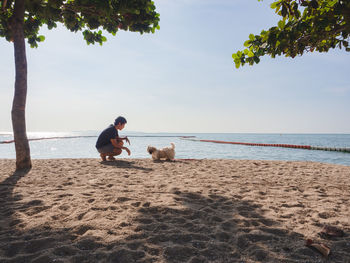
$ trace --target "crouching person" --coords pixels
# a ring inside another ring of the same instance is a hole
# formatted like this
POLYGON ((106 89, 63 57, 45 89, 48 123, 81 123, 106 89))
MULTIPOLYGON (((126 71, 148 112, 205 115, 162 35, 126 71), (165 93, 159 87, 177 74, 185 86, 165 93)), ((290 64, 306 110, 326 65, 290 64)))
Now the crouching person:
POLYGON ((119 137, 118 130, 122 130, 127 122, 124 117, 119 116, 117 119, 115 119, 114 125, 112 124, 104 130, 102 131, 97 140, 96 145, 97 150, 100 154, 102 160, 106 162, 106 158, 108 155, 108 160, 115 160, 114 156, 120 155, 124 149, 130 156, 130 150, 124 146, 123 139, 130 144, 129 138, 125 137, 119 137))

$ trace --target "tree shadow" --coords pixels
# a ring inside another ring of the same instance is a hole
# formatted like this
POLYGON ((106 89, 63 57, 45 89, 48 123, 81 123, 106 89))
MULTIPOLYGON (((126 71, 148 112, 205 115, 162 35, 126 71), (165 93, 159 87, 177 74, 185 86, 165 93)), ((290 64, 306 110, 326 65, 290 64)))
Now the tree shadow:
POLYGON ((0 183, 0 231, 5 230, 8 225, 10 226, 15 223, 13 220, 10 220, 17 207, 15 205, 16 201, 21 200, 21 195, 13 195, 13 191, 18 181, 22 178, 29 173, 30 169, 20 170, 16 171, 10 176, 0 183))
POLYGON ((350 254, 347 250, 350 239, 349 234, 343 239, 335 240, 334 253, 327 259, 322 257, 317 251, 305 246, 305 237, 299 233, 287 230, 279 222, 264 216, 266 211, 261 206, 251 201, 247 201, 236 198, 229 198, 218 195, 211 195, 205 196, 199 193, 176 190, 172 194, 177 204, 175 208, 167 206, 159 206, 146 203, 138 209, 138 215, 131 223, 134 227, 134 234, 130 235, 120 244, 114 246, 115 251, 111 254, 112 259, 122 262, 149 262, 140 260, 147 254, 154 256, 149 258, 150 262, 166 262, 173 263, 188 262, 192 263, 201 262, 214 262, 218 263, 235 262, 342 262, 350 261, 350 254))
MULTIPOLYGON (((197 193, 175 191, 174 198, 181 209, 162 206, 155 206, 143 207, 139 209, 139 216, 134 220, 138 224, 135 229, 136 233, 127 237, 126 247, 131 248, 136 247, 146 252, 153 248, 155 255, 162 254, 164 262, 267 262, 300 262, 304 260, 318 260, 319 256, 303 246, 304 237, 297 233, 288 231, 282 228, 279 223, 264 217, 263 211, 259 206, 251 202, 228 198, 217 195, 204 196, 197 193), (299 244, 296 251, 292 244, 299 244)), ((132 259, 125 256, 123 260, 127 262, 132 259)))
MULTIPOLYGON (((218 195, 204 195, 194 192, 176 190, 164 194, 171 197, 174 202, 170 205, 159 205, 148 202, 137 202, 127 199, 121 201, 120 208, 125 210, 132 206, 137 213, 130 217, 127 222, 119 224, 116 229, 110 229, 107 234, 112 237, 117 235, 116 231, 128 233, 124 237, 111 242, 106 242, 104 238, 98 236, 84 235, 94 227, 84 223, 62 228, 55 228, 46 221, 38 227, 23 231, 18 228, 22 222, 17 218, 16 211, 30 215, 46 208, 41 200, 35 199, 26 203, 20 202, 21 196, 12 194, 16 183, 27 173, 15 173, 0 184, 1 205, 0 210, 0 262, 103 262, 124 263, 139 262, 143 263, 158 262, 166 262, 170 263, 181 262, 199 263, 214 262, 219 263, 240 262, 345 262, 350 259, 350 255, 346 246, 350 241, 349 236, 343 241, 343 247, 337 247, 337 254, 331 254, 329 260, 324 259, 316 252, 304 246, 305 237, 297 233, 284 229, 279 223, 264 216, 265 211, 260 205, 234 197, 230 198, 218 195)), ((121 161, 115 166, 122 165, 132 168, 132 162, 121 161)), ((117 211, 114 217, 118 217, 117 211)), ((114 206, 115 211, 119 210, 114 206)))

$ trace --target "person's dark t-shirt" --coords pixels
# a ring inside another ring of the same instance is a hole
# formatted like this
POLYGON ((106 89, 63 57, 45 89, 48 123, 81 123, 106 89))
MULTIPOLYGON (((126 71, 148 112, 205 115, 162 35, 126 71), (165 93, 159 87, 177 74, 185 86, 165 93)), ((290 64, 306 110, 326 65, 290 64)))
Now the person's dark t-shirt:
POLYGON ((111 124, 109 127, 102 131, 97 140, 96 144, 96 148, 98 149, 106 145, 111 144, 111 139, 115 139, 118 135, 118 131, 116 130, 114 125, 111 124))

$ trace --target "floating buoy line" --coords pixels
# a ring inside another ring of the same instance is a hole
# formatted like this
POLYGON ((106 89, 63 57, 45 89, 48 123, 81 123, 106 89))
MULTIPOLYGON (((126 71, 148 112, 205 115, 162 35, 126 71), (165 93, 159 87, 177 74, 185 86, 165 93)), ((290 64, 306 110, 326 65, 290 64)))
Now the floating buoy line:
POLYGON ((238 142, 227 141, 213 140, 197 139, 192 137, 188 137, 185 136, 180 138, 183 139, 194 141, 205 142, 211 143, 228 144, 242 145, 251 146, 270 147, 274 147, 293 148, 300 149, 315 150, 330 151, 345 152, 350 153, 350 148, 346 148, 328 147, 313 146, 307 145, 303 145, 283 144, 268 144, 258 143, 238 142))

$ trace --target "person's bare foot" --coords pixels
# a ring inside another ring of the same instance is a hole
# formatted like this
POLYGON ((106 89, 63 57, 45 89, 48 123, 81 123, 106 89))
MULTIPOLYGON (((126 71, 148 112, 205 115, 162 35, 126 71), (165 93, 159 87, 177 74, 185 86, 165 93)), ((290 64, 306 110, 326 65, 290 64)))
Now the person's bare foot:
POLYGON ((105 155, 101 153, 100 156, 102 160, 102 161, 106 161, 106 155, 105 155))
POLYGON ((116 160, 113 156, 109 156, 108 159, 108 160, 113 161, 111 160, 116 160))

